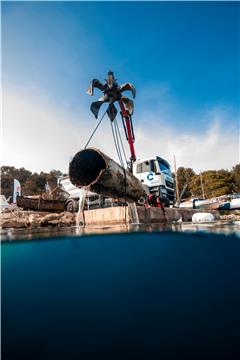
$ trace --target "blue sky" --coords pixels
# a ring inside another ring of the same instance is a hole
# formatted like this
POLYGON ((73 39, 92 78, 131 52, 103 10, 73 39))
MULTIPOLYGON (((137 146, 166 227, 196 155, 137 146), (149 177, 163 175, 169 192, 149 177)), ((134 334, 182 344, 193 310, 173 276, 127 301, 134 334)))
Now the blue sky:
MULTIPOLYGON (((135 105, 134 123, 140 135, 145 132, 146 126, 151 138, 150 126, 159 132, 159 144, 161 144, 163 133, 173 137, 177 134, 188 136, 199 134, 204 138, 214 126, 218 126, 218 131, 223 137, 227 133, 233 137, 229 141, 235 143, 235 148, 231 151, 237 153, 239 117, 239 3, 223 2, 179 2, 38 2, 3 2, 2 7, 2 61, 3 91, 13 91, 20 96, 28 98, 34 97, 35 104, 44 100, 48 105, 69 116, 66 126, 80 126, 90 130, 96 123, 92 115, 88 109, 92 100, 85 91, 91 79, 95 77, 103 80, 109 68, 114 71, 120 83, 130 81, 136 86, 137 94, 135 105)), ((234 159, 224 160, 222 167, 230 167, 238 158, 233 154, 234 159)), ((192 165, 187 158, 180 154, 180 165, 192 165)), ((165 148, 159 151, 164 153, 165 148)))

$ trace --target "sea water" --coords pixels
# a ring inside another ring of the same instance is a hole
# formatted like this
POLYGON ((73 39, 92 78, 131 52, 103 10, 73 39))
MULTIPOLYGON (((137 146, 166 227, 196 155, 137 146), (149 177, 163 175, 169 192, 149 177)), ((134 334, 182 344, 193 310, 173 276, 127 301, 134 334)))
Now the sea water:
POLYGON ((229 235, 231 234, 240 237, 240 225, 238 221, 228 223, 219 222, 195 224, 189 222, 179 223, 162 223, 140 224, 137 215, 134 217, 134 223, 130 224, 111 225, 99 226, 95 225, 91 226, 84 226, 84 218, 82 209, 80 205, 80 208, 79 214, 77 215, 76 226, 66 227, 45 227, 29 229, 24 228, 20 229, 1 229, 1 240, 3 241, 24 240, 52 238, 56 238, 66 236, 76 236, 76 237, 88 234, 99 234, 114 233, 118 232, 122 233, 139 232, 157 232, 161 231, 184 232, 193 233, 197 232, 222 234, 229 235))
POLYGON ((81 236, 77 237, 70 236, 39 239, 31 241, 11 241, 2 244, 2 351, 3 359, 179 359, 206 359, 209 355, 213 359, 239 359, 240 291, 239 283, 240 277, 240 239, 234 235, 157 231, 151 232, 125 233, 81 236))

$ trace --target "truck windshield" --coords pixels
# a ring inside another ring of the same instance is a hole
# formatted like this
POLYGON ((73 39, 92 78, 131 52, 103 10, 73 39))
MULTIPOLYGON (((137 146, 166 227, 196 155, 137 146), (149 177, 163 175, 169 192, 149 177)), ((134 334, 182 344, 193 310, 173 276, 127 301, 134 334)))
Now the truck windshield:
POLYGON ((166 163, 162 161, 158 160, 159 165, 160 169, 160 171, 171 176, 172 176, 170 166, 166 163))

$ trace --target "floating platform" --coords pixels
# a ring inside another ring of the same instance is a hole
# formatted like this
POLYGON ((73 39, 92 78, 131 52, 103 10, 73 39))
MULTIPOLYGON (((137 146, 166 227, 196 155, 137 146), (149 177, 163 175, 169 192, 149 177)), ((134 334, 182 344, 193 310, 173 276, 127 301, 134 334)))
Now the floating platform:
POLYGON ((192 221, 192 217, 194 213, 201 212, 208 212, 214 215, 215 220, 219 220, 220 218, 219 212, 216 210, 207 210, 207 211, 203 209, 199 210, 192 209, 172 208, 165 208, 165 212, 160 208, 147 208, 143 206, 137 206, 132 205, 128 206, 122 206, 106 208, 89 210, 83 212, 83 221, 85 225, 106 225, 139 223, 142 224, 160 223, 175 222, 187 222, 192 221))

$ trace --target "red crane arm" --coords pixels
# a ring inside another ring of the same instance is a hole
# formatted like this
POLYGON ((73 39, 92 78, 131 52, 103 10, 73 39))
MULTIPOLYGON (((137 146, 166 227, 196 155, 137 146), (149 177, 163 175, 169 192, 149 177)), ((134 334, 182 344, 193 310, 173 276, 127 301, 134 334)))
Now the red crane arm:
POLYGON ((135 140, 133 128, 131 115, 129 113, 126 109, 124 104, 120 99, 118 102, 121 110, 121 114, 124 128, 127 140, 129 144, 130 148, 131 157, 130 159, 132 164, 135 160, 136 162, 136 156, 135 152, 134 143, 135 140))

